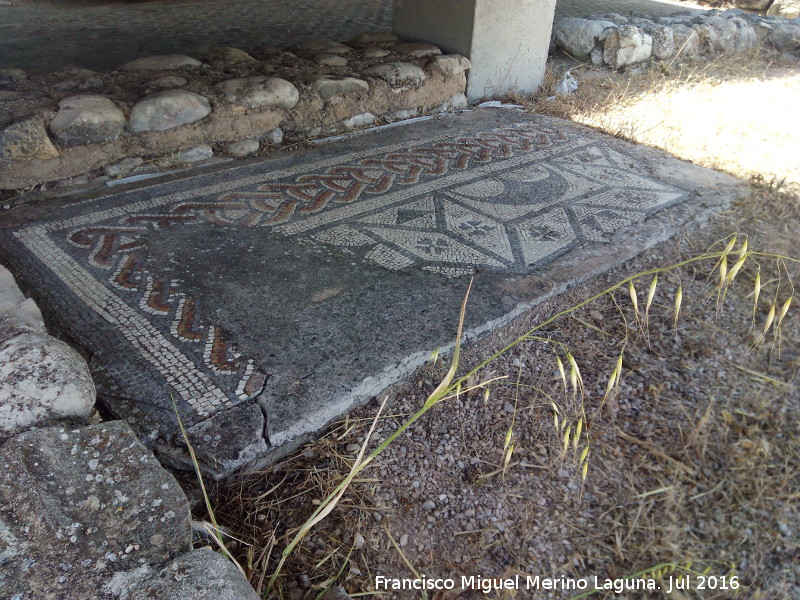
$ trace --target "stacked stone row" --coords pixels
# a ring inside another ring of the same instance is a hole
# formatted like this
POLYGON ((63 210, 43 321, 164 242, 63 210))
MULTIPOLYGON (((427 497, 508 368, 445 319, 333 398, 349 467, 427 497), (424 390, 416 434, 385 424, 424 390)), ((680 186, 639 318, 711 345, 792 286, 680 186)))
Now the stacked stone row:
POLYGON ((702 57, 744 52, 762 44, 772 47, 794 61, 800 58, 800 19, 789 19, 773 15, 757 15, 735 8, 723 11, 711 10, 700 13, 683 12, 652 19, 637 13, 627 16, 614 13, 591 15, 584 19, 568 18, 558 21, 553 28, 553 40, 555 45, 577 59, 588 60, 594 65, 622 69, 654 60, 662 61, 679 59, 694 60, 702 57))
POLYGON ((366 33, 355 37, 348 45, 328 40, 313 41, 287 50, 266 49, 263 61, 233 47, 214 47, 204 61, 181 55, 149 56, 133 60, 105 77, 82 69, 67 70, 68 79, 48 84, 45 77, 35 82, 17 69, 0 70, 0 190, 3 186, 3 161, 45 161, 79 155, 77 149, 95 145, 106 148, 109 161, 126 156, 172 152, 205 144, 209 153, 194 153, 201 158, 211 153, 207 144, 222 143, 229 154, 244 155, 257 151, 261 145, 281 143, 287 125, 295 139, 348 130, 383 120, 390 121, 428 111, 466 106, 464 92, 469 61, 461 55, 443 55, 439 47, 421 43, 404 43, 390 33, 366 33), (13 114, 13 107, 39 101, 43 107, 30 114, 13 114), (4 103, 12 110, 4 118, 4 103), (58 103, 47 109, 46 101, 58 103), (375 94, 382 95, 376 103, 375 94))

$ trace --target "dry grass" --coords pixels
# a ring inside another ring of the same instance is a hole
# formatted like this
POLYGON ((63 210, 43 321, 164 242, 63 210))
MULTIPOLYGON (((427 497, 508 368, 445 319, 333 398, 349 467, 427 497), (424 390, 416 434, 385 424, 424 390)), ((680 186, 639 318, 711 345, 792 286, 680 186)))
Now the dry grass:
MULTIPOLYGON (((487 378, 507 372, 511 382, 492 386, 488 400, 475 392, 441 406, 354 483, 334 513, 314 531, 289 562, 276 594, 280 597, 312 598, 336 577, 352 592, 371 591, 375 574, 451 576, 507 573, 622 576, 665 562, 687 563, 716 574, 738 574, 749 587, 744 598, 792 598, 784 586, 800 577, 796 570, 800 442, 793 434, 800 418, 796 382, 800 361, 800 320, 787 320, 778 345, 753 349, 752 297, 748 297, 756 271, 747 266, 718 311, 706 270, 689 268, 679 272, 686 298, 677 330, 673 330, 673 298, 678 281, 663 281, 654 299, 648 336, 636 323, 625 291, 597 303, 546 331, 555 339, 568 340, 583 373, 592 453, 587 481, 582 483, 575 455, 562 456, 561 432, 554 431, 549 396, 564 403, 563 387, 549 349, 539 342, 521 345, 481 375, 487 378), (453 515, 436 513, 431 529, 422 502, 441 493, 469 495, 468 505, 494 508, 504 525, 486 518, 471 525, 453 515), (391 470, 414 452, 430 457, 426 474, 437 491, 415 496, 410 483, 421 476, 419 471, 402 481, 391 470), (626 336, 629 340, 620 389, 603 402, 606 381, 626 336), (503 461, 504 442, 512 419, 517 446, 509 463, 503 461), (436 468, 446 443, 464 464, 436 468), (403 547, 396 543, 406 534, 413 542, 403 547)), ((251 565, 254 584, 275 566, 278 552, 351 468, 357 445, 371 422, 374 406, 343 422, 318 441, 274 469, 231 487, 217 517, 250 543, 239 562, 251 565)), ((381 436, 389 435, 424 399, 444 370, 431 366, 419 373, 417 383, 395 393, 394 414, 382 419, 381 436)), ((496 347, 497 337, 469 350, 468 360, 475 363, 496 347)), ((755 321, 762 325, 771 300, 766 285, 755 321)), ((762 271, 765 283, 780 271, 766 262, 762 271)), ((578 301, 588 289, 575 290, 565 301, 578 301)), ((722 597, 726 595, 689 594, 672 598, 722 597)), ((533 317, 510 334, 541 319, 533 317)), ((673 252, 689 251, 687 241, 673 252)), ((650 266, 643 258, 635 267, 650 266)))
POLYGON ((771 53, 755 50, 748 54, 699 63, 677 63, 659 68, 654 67, 639 75, 627 76, 584 65, 572 69, 581 84, 577 92, 553 102, 546 99, 553 96, 555 85, 569 65, 562 63, 550 69, 543 90, 529 102, 536 112, 568 118, 622 138, 663 149, 678 157, 748 179, 755 176, 800 187, 800 151, 791 108, 800 96, 800 70, 771 53))
MULTIPOLYGON (((583 375, 584 395, 579 405, 567 396, 550 348, 538 340, 523 343, 484 369, 473 382, 508 376, 488 390, 465 393, 436 407, 355 480, 330 516, 308 535, 289 558, 272 596, 282 598, 314 598, 335 580, 354 594, 371 592, 376 573, 397 577, 521 574, 576 577, 621 577, 667 562, 739 577, 746 587, 738 597, 759 600, 800 597, 800 452, 799 425, 800 321, 791 310, 777 338, 752 346, 774 300, 780 305, 791 293, 790 279, 800 274, 797 266, 760 258, 762 287, 757 310, 753 312, 755 263, 747 263, 721 303, 716 295, 714 265, 689 265, 661 278, 651 306, 649 327, 637 323, 627 290, 621 290, 548 327, 544 335, 568 343, 583 375), (581 480, 579 451, 563 451, 563 430, 554 428, 551 399, 586 413, 584 433, 591 445, 587 478, 581 480), (624 345, 626 357, 618 388, 604 399, 607 380, 624 345), (674 298, 680 284, 684 298, 677 326, 674 321, 674 298), (423 506, 431 499, 438 504, 432 511, 423 506)), ((800 79, 762 56, 699 67, 676 67, 671 79, 650 71, 638 77, 598 74, 583 78, 580 93, 553 103, 544 95, 533 100, 536 109, 594 124, 616 135, 661 146, 678 155, 752 179, 752 195, 700 233, 665 244, 613 273, 581 286, 465 351, 464 368, 478 364, 503 344, 549 316, 628 275, 697 255, 734 230, 749 235, 749 249, 797 256, 800 238, 800 201, 791 186, 776 184, 786 178, 796 184, 798 140, 791 127, 800 79), (738 101, 748 98, 763 100, 757 113, 738 101), (735 99, 740 110, 724 118, 723 109, 735 99)), ((217 519, 245 543, 229 545, 256 587, 262 591, 283 550, 324 498, 348 475, 377 409, 377 403, 354 413, 304 450, 272 468, 218 492, 217 519)), ((409 384, 393 391, 387 411, 377 426, 375 446, 418 409, 446 372, 439 362, 421 369, 409 384)), ((732 597, 732 592, 694 590, 670 594, 670 600, 732 597)), ((640 314, 646 304, 649 279, 638 282, 640 314)), ((596 597, 647 598, 646 594, 600 594, 596 597)), ((381 595, 388 598, 421 597, 408 593, 381 595)), ((487 597, 469 590, 459 598, 487 597)), ((522 592, 517 597, 551 597, 522 592)))

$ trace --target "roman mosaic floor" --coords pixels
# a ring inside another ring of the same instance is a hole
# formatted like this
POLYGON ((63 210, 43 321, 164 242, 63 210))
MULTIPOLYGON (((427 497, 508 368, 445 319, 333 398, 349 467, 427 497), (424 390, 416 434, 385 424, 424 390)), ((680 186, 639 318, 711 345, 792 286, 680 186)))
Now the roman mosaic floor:
POLYGON ((421 364, 433 349, 452 344, 460 302, 471 276, 476 278, 466 321, 472 337, 499 326, 551 294, 616 265, 675 233, 687 222, 729 201, 729 179, 557 120, 501 109, 481 109, 460 115, 404 125, 306 149, 210 170, 65 204, 38 203, 15 211, 0 235, 5 261, 33 291, 55 324, 89 353, 102 404, 116 417, 128 419, 140 435, 168 461, 184 461, 174 408, 191 431, 205 469, 219 476, 273 457, 358 403, 365 402, 421 364))

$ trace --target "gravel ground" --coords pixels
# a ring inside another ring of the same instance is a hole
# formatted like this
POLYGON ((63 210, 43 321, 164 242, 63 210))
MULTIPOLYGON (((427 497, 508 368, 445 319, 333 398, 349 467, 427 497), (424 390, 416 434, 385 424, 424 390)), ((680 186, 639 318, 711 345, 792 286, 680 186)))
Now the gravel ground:
MULTIPOLYGON (((617 270, 578 287, 464 351, 460 372, 474 368, 506 344, 554 315, 631 275, 723 249, 731 234, 739 234, 727 267, 732 271, 742 240, 748 238, 750 256, 723 298, 719 295, 717 259, 698 261, 661 273, 646 322, 644 316, 651 274, 637 280, 638 319, 626 286, 536 331, 545 341, 528 338, 477 371, 461 393, 436 405, 409 428, 355 479, 330 515, 309 533, 287 560, 269 597, 312 598, 335 581, 354 595, 375 591, 376 576, 449 578, 521 576, 521 589, 486 595, 476 589, 443 593, 383 591, 381 598, 578 598, 581 590, 526 591, 525 576, 555 577, 563 585, 618 579, 644 572, 633 580, 663 587, 656 591, 596 591, 596 598, 732 598, 731 577, 742 586, 739 598, 800 598, 799 528, 800 398, 795 385, 800 365, 800 323, 792 306, 777 330, 777 316, 765 340, 754 344, 775 302, 778 312, 790 296, 799 265, 764 254, 798 254, 800 198, 790 190, 755 180, 752 195, 702 229, 662 245, 617 270), (552 348, 569 364, 561 342, 567 345, 582 373, 583 392, 565 391, 552 348), (621 352, 625 355, 618 386, 604 399, 605 386, 621 352), (762 288, 754 311, 754 285, 759 266, 762 288), (675 297, 680 285, 683 301, 675 324, 675 297), (590 447, 583 480, 581 453, 590 447), (667 591, 687 580, 691 589, 667 591), (582 429, 573 447, 578 420, 582 429), (566 453, 562 439, 570 431, 566 453)), ((331 428, 322 438, 273 468, 227 488, 215 500, 217 516, 242 541, 230 544, 255 586, 263 592, 285 546, 326 495, 346 476, 378 410, 377 400, 331 428)), ((447 371, 440 360, 421 369, 409 383, 392 391, 368 447, 373 448, 419 409, 447 371)))

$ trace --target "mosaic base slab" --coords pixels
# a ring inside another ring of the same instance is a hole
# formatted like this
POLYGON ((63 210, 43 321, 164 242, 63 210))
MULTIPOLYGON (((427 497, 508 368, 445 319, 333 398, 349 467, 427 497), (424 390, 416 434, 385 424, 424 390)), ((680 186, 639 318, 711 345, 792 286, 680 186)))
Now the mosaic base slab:
POLYGON ((697 210, 704 212, 724 202, 713 176, 695 184, 685 171, 698 172, 651 150, 639 149, 559 121, 506 110, 484 109, 444 119, 412 124, 296 152, 60 206, 26 208, 1 235, 7 258, 64 330, 89 352, 103 402, 116 417, 125 418, 168 462, 183 460, 172 402, 190 429, 206 469, 218 477, 265 459, 374 395, 421 364, 433 349, 452 342, 460 302, 470 276, 476 276, 467 324, 473 334, 496 327, 547 295, 616 264, 668 236, 697 210))

